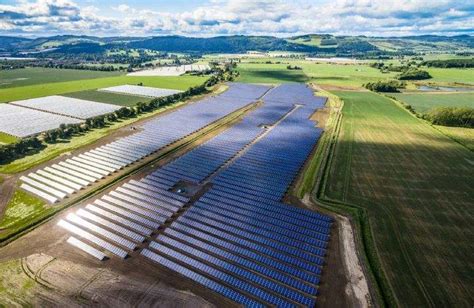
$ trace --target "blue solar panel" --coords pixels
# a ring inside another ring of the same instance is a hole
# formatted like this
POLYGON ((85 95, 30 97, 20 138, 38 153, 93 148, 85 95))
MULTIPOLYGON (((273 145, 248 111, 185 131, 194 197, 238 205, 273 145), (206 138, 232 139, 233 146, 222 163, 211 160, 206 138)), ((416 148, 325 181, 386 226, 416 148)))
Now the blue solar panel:
MULTIPOLYGON (((216 279, 252 295, 267 303, 283 307, 293 307, 293 304, 264 290, 260 289, 249 283, 243 280, 236 278, 232 275, 223 272, 205 264, 193 258, 187 256, 170 248, 160 245, 153 245, 153 247, 156 251, 180 261, 195 269, 199 270, 216 279)), ((246 274, 240 272, 241 276, 246 274)))
POLYGON ((164 266, 185 276, 226 297, 240 304, 244 305, 248 307, 264 307, 264 305, 257 302, 244 295, 229 288, 193 271, 151 251, 145 248, 141 253, 141 254, 150 259, 164 266))
POLYGON ((268 267, 260 265, 260 264, 241 257, 235 253, 235 249, 232 253, 219 248, 218 247, 184 234, 169 228, 164 232, 182 241, 184 241, 196 247, 198 247, 215 255, 217 255, 227 260, 229 260, 246 268, 248 268, 262 275, 269 277, 303 292, 309 294, 314 295, 318 292, 316 288, 299 280, 268 267))

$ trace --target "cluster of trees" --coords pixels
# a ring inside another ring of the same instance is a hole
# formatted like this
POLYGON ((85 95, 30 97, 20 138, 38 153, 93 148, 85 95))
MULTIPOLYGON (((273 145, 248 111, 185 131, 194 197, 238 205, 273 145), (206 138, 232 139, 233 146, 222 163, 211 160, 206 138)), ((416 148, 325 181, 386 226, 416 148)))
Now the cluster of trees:
POLYGON ((370 91, 379 92, 399 92, 399 89, 403 88, 406 86, 405 82, 401 82, 396 80, 390 80, 388 81, 383 81, 371 82, 364 84, 364 87, 370 90, 370 91))
POLYGON ((292 66, 291 65, 287 65, 286 69, 287 68, 289 70, 302 70, 302 69, 301 67, 296 65, 292 66))
POLYGON ((469 58, 471 59, 458 59, 438 60, 434 60, 426 61, 422 62, 422 65, 429 67, 446 68, 473 68, 474 66, 474 58, 469 58))
POLYGON ((420 80, 429 79, 433 77, 426 71, 417 69, 410 69, 405 71, 404 71, 399 75, 396 77, 400 80, 420 80))
POLYGON ((16 143, 0 146, 0 163, 10 162, 27 154, 33 151, 37 151, 45 147, 43 143, 36 137, 31 137, 29 138, 24 138, 17 142, 16 143))
POLYGON ((448 126, 463 127, 474 128, 474 108, 462 107, 440 107, 432 109, 429 113, 423 114, 422 117, 427 120, 434 124, 439 125, 448 126))
POLYGON ((208 87, 211 87, 222 81, 232 81, 236 76, 237 72, 232 69, 232 65, 228 67, 215 69, 216 73, 206 80, 204 84, 198 86, 192 87, 185 91, 169 96, 154 99, 148 102, 141 102, 132 107, 123 107, 112 113, 87 119, 85 123, 75 124, 61 124, 59 128, 42 133, 39 137, 35 137, 25 138, 15 143, 0 146, 0 163, 7 163, 33 152, 37 152, 45 147, 47 143, 54 143, 60 140, 65 140, 82 133, 85 133, 95 128, 101 128, 119 120, 128 118, 132 118, 144 113, 151 112, 161 107, 169 105, 186 99, 196 95, 200 95, 206 93, 208 87))
POLYGON ((429 79, 433 77, 426 71, 420 69, 421 64, 418 64, 413 58, 411 61, 406 62, 402 65, 394 65, 391 63, 388 65, 382 62, 376 62, 369 65, 374 68, 379 69, 382 73, 395 72, 401 73, 397 77, 397 79, 402 80, 420 80, 429 79))

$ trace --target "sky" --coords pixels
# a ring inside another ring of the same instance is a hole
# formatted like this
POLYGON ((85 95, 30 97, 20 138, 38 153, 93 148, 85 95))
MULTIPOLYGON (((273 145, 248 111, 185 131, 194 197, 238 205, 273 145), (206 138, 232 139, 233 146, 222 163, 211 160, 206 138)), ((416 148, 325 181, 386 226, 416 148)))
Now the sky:
POLYGON ((474 0, 285 0, 210 0, 204 1, 186 0, 140 0, 136 1, 110 0, 0 0, 0 35, 12 35, 36 37, 68 34, 104 36, 145 36, 178 35, 206 37, 212 36, 241 34, 246 35, 271 35, 283 37, 312 33, 326 33, 338 35, 396 36, 430 34, 449 35, 474 34, 474 0))

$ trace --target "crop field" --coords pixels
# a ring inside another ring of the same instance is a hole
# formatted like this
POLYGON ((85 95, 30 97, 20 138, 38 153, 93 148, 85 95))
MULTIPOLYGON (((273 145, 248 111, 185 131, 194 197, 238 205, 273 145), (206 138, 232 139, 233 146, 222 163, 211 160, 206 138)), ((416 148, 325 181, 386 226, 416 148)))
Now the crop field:
POLYGON ((46 83, 60 82, 108 77, 121 75, 121 72, 106 72, 82 70, 63 69, 43 68, 27 68, 23 69, 5 70, 0 70, 0 89, 4 88, 8 88, 43 84, 46 83))
POLYGON ((426 72, 427 70, 433 78, 426 81, 430 82, 447 83, 451 83, 470 84, 470 85, 474 84, 474 69, 454 69, 432 68, 426 68, 426 72))
POLYGON ((188 76, 145 77, 119 76, 112 77, 59 82, 48 83, 4 89, 0 89, 0 103, 12 101, 66 93, 82 91, 126 84, 134 84, 143 83, 144 86, 166 88, 180 90, 185 90, 190 87, 202 84, 208 77, 188 76))
POLYGON ((435 93, 431 94, 425 93, 411 93, 389 94, 392 96, 403 102, 412 106, 417 112, 421 113, 425 113, 436 107, 467 107, 474 108, 474 92, 469 93, 459 93, 445 94, 435 93))
POLYGON ((327 180, 326 197, 362 207, 366 209, 377 253, 381 260, 384 272, 395 294, 395 300, 401 306, 409 307, 424 306, 471 306, 474 300, 472 291, 474 284, 472 251, 474 239, 474 209, 471 204, 474 199, 473 173, 474 153, 450 139, 434 128, 413 116, 387 98, 370 92, 335 92, 344 102, 342 125, 334 152, 327 180))
POLYGON ((262 63, 254 64, 244 63, 246 64, 239 64, 238 69, 240 73, 240 77, 238 79, 239 82, 254 83, 261 83, 274 84, 278 83, 299 82, 307 82, 308 79, 304 73, 300 70, 288 70, 285 64, 266 64, 262 63))
POLYGON ((354 64, 346 65, 338 65, 303 62, 301 65, 305 74, 315 83, 323 85, 331 85, 353 87, 360 87, 367 82, 371 82, 393 78, 397 75, 394 73, 382 73, 378 70, 367 65, 354 64))
POLYGON ((453 139, 466 147, 472 151, 474 151, 474 129, 470 128, 457 127, 437 126, 435 126, 437 129, 449 137, 453 139))
POLYGON ((146 102, 150 100, 149 98, 141 97, 134 96, 108 92, 103 92, 95 90, 87 90, 83 91, 68 93, 64 94, 63 96, 99 102, 118 105, 123 106, 133 106, 140 102, 146 102))

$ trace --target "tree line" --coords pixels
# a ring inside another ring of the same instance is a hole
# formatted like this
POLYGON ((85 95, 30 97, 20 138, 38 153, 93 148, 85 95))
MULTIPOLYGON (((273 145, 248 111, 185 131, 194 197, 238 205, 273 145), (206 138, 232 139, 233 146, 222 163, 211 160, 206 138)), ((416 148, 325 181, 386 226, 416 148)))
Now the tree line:
POLYGON ((426 61, 422 62, 422 65, 429 67, 446 68, 473 68, 474 66, 474 58, 469 58, 465 59, 458 59, 438 60, 434 60, 426 61))
POLYGON ((225 67, 224 69, 218 68, 214 71, 217 72, 199 86, 191 87, 187 90, 173 95, 153 99, 148 102, 140 102, 131 107, 123 107, 112 113, 102 115, 87 119, 84 123, 74 124, 61 124, 58 128, 44 132, 39 135, 21 139, 15 143, 0 146, 0 164, 8 163, 27 155, 36 153, 45 148, 47 144, 55 143, 60 140, 66 140, 94 129, 101 128, 124 119, 135 117, 142 114, 154 111, 159 108, 173 104, 187 99, 194 96, 204 94, 208 92, 208 88, 213 86, 222 81, 232 81, 236 76, 237 72, 233 71, 231 67, 225 67))

